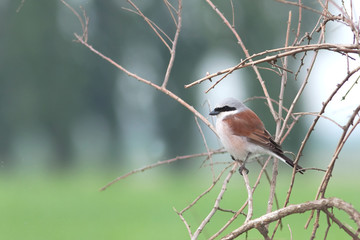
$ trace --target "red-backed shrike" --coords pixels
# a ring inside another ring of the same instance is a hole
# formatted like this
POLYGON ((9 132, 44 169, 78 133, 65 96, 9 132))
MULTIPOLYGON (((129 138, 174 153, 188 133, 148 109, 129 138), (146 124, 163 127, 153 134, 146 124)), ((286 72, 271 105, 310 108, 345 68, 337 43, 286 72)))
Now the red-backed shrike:
MULTIPOLYGON (((243 163, 239 170, 240 174, 244 168, 246 170, 245 165, 246 161, 257 156, 265 154, 270 155, 279 159, 290 166, 294 167, 293 161, 284 155, 280 145, 275 142, 269 133, 265 128, 263 123, 255 113, 238 100, 231 98, 226 99, 209 114, 212 115, 217 115, 216 126, 217 133, 222 143, 234 160, 242 161, 243 163)), ((297 170, 303 169, 298 165, 296 165, 297 170)), ((298 172, 303 173, 303 171, 301 170, 298 172)))

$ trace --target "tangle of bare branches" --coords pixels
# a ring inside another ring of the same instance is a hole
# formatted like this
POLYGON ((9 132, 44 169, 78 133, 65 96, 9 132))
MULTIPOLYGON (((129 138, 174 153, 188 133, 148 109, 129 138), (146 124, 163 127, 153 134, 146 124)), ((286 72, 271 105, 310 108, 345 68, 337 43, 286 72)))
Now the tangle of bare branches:
MULTIPOLYGON (((360 227, 360 214, 353 206, 346 202, 340 199, 336 198, 330 198, 324 199, 315 200, 304 203, 288 206, 264 215, 258 218, 248 222, 244 224, 240 227, 233 231, 222 239, 225 240, 235 239, 235 238, 243 233, 248 231, 254 228, 258 228, 285 217, 294 214, 303 213, 307 211, 316 210, 324 211, 325 213, 329 213, 327 209, 334 207, 347 213, 350 218, 360 227)), ((349 235, 355 239, 360 239, 354 233, 350 231, 349 235)), ((343 225, 339 221, 338 225, 344 229, 343 225)), ((344 231, 349 231, 348 229, 344 231)))
POLYGON ((206 152, 181 156, 158 162, 129 172, 111 181, 100 190, 104 190, 116 182, 137 173, 142 172, 166 164, 181 160, 203 157, 208 162, 202 166, 210 166, 212 173, 212 181, 209 187, 202 192, 188 205, 180 211, 174 209, 185 226, 190 239, 198 239, 202 234, 212 219, 216 218, 218 212, 225 212, 231 215, 219 228, 212 231, 210 239, 217 239, 223 235, 223 239, 234 239, 240 235, 256 229, 266 239, 274 239, 283 219, 289 216, 310 211, 310 215, 306 225, 306 229, 316 214, 310 239, 314 239, 319 228, 321 214, 326 215, 326 223, 325 238, 335 224, 347 234, 351 239, 359 239, 360 219, 360 212, 350 204, 339 198, 328 198, 326 194, 332 175, 340 154, 349 138, 360 124, 360 105, 356 107, 344 126, 330 117, 323 115, 347 82, 354 81, 344 97, 351 91, 358 82, 360 69, 359 59, 360 51, 360 19, 356 19, 356 13, 351 0, 348 5, 338 5, 334 0, 319 0, 316 7, 303 4, 301 0, 294 1, 276 0, 281 3, 297 7, 296 29, 292 32, 291 27, 293 23, 293 11, 288 11, 288 22, 283 24, 286 29, 284 46, 252 54, 248 50, 242 38, 243 34, 236 30, 235 19, 237 11, 235 2, 230 0, 231 16, 227 17, 211 0, 204 0, 218 19, 231 34, 246 58, 242 60, 236 65, 205 76, 186 85, 185 88, 195 87, 214 78, 218 78, 206 92, 213 91, 217 85, 227 80, 228 75, 243 68, 250 68, 255 74, 258 82, 263 92, 263 96, 254 97, 250 100, 263 99, 276 124, 275 140, 281 144, 294 128, 301 117, 314 117, 302 141, 299 148, 295 154, 295 166, 299 162, 316 126, 321 118, 334 123, 342 132, 332 156, 325 170, 314 167, 307 168, 307 173, 312 171, 323 175, 314 200, 309 199, 305 202, 289 205, 298 175, 294 167, 287 192, 280 209, 276 188, 278 181, 278 167, 277 160, 273 161, 272 174, 267 172, 266 167, 270 161, 270 157, 263 163, 259 161, 262 168, 258 174, 256 180, 252 185, 246 172, 242 171, 247 196, 245 201, 229 210, 222 207, 222 200, 226 197, 225 193, 238 167, 238 162, 227 163, 217 175, 213 167, 216 163, 211 160, 214 154, 224 153, 223 149, 213 150, 208 146, 206 138, 200 125, 199 119, 216 134, 214 126, 197 109, 167 88, 175 61, 177 48, 182 26, 182 0, 177 0, 177 6, 167 0, 163 1, 170 14, 170 20, 173 24, 175 32, 171 37, 153 21, 147 17, 134 1, 128 0, 130 7, 124 9, 141 17, 144 22, 154 33, 170 54, 167 67, 161 84, 157 84, 130 71, 92 46, 89 42, 88 35, 89 18, 82 8, 80 14, 64 0, 60 0, 66 7, 70 9, 79 20, 82 32, 75 35, 76 40, 81 44, 119 70, 136 80, 168 96, 193 113, 206 150, 206 152), (317 112, 296 111, 296 108, 308 86, 309 82, 317 80, 312 79, 313 68, 318 61, 318 54, 321 50, 338 54, 345 56, 347 63, 346 74, 333 90, 317 112), (222 182, 221 188, 214 199, 210 210, 194 227, 186 217, 186 213, 201 204, 201 200, 216 188, 222 182), (345 44, 327 42, 325 34, 328 22, 335 22, 348 28, 353 35, 353 41, 345 44), (263 214, 254 218, 254 194, 264 175, 269 185, 269 196, 263 214), (276 73, 281 80, 277 98, 270 95, 267 84, 258 69, 265 69, 276 73), (311 31, 301 35, 304 10, 316 15, 317 19, 314 23, 311 31), (290 97, 290 104, 286 105, 284 101, 286 94, 286 84, 293 79, 299 82, 296 94, 290 97), (331 210, 333 207, 344 212, 353 220, 358 229, 353 230, 331 210), (289 57, 301 56, 297 59, 297 68, 289 64, 289 57), (269 224, 275 224, 274 229, 270 233, 269 224), (350 62, 355 62, 356 67, 350 68, 350 62), (229 228, 235 224, 239 224, 233 230, 229 228), (244 218, 240 224, 235 219, 244 218))

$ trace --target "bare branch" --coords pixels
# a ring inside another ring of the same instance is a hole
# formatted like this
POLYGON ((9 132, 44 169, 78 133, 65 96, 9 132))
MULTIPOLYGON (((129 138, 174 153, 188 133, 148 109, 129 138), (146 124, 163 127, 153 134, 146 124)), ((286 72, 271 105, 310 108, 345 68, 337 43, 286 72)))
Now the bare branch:
POLYGON ((333 123, 341 129, 345 128, 333 119, 322 114, 321 114, 314 112, 295 112, 297 113, 293 113, 293 115, 303 116, 307 115, 314 116, 326 119, 327 120, 328 120, 333 123))
POLYGON ((75 35, 76 37, 79 41, 81 43, 85 46, 90 50, 117 68, 125 73, 129 76, 134 78, 139 81, 148 85, 164 93, 172 98, 178 102, 192 112, 200 119, 216 134, 216 130, 215 129, 209 121, 193 107, 171 91, 161 87, 152 82, 141 77, 129 71, 125 68, 100 52, 95 49, 89 44, 87 42, 83 41, 81 37, 76 34, 75 35))
POLYGON ((165 40, 158 31, 156 27, 154 27, 153 22, 148 19, 137 6, 131 0, 127 0, 138 13, 150 27, 163 43, 169 50, 170 52, 171 50, 171 48, 165 40))
MULTIPOLYGON (((177 19, 176 30, 173 42, 172 41, 172 46, 170 50, 170 58, 167 69, 166 71, 164 80, 161 87, 165 89, 169 80, 171 71, 174 63, 176 50, 177 45, 181 27, 182 17, 181 18, 182 10, 182 0, 178 0, 178 9, 177 14, 178 18, 177 19)), ((172 14, 172 13, 169 8, 170 13, 172 14)))
POLYGON ((236 162, 235 161, 233 167, 225 179, 222 186, 221 190, 218 195, 215 201, 214 207, 212 209, 205 219, 202 222, 194 233, 191 239, 193 240, 197 238, 204 228, 205 226, 210 220, 218 209, 220 202, 227 188, 227 184, 228 184, 231 178, 238 166, 238 163, 236 162))
POLYGON ((207 142, 201 127, 198 121, 198 119, 195 115, 195 121, 200 133, 202 137, 203 142, 207 152, 209 153, 207 159, 204 160, 210 160, 210 165, 213 177, 213 181, 215 181, 215 175, 213 166, 212 162, 213 163, 211 156, 209 147, 208 146, 207 142))
POLYGON ((359 238, 356 234, 355 232, 355 234, 348 228, 342 223, 341 222, 340 220, 336 218, 334 214, 328 211, 328 209, 323 209, 323 213, 324 211, 330 219, 334 222, 349 235, 354 239, 359 239, 359 238))
MULTIPOLYGON (((170 55, 162 84, 156 84, 148 79, 139 76, 103 54, 88 43, 88 18, 84 10, 82 16, 63 0, 59 0, 71 10, 78 19, 82 28, 82 34, 74 34, 77 40, 91 51, 129 76, 167 95, 193 113, 207 152, 181 156, 158 162, 129 172, 111 181, 100 190, 103 190, 118 181, 134 174, 166 164, 185 159, 204 157, 205 166, 210 166, 212 173, 212 182, 208 188, 200 194, 187 206, 179 212, 174 208, 187 230, 191 239, 198 239, 203 230, 210 221, 214 219, 218 210, 227 213, 228 221, 209 239, 215 239, 233 224, 240 214, 246 216, 244 223, 223 239, 233 239, 239 235, 252 229, 257 229, 265 239, 273 239, 282 218, 294 214, 312 211, 308 225, 316 210, 316 216, 312 232, 311 239, 315 238, 320 223, 320 214, 325 213, 327 217, 328 223, 326 230, 326 235, 332 226, 331 220, 335 223, 354 239, 359 239, 358 234, 360 230, 360 214, 349 204, 337 198, 323 199, 336 161, 348 138, 360 124, 360 104, 356 109, 345 126, 341 126, 338 122, 324 115, 325 110, 333 98, 350 78, 360 71, 360 66, 350 71, 350 64, 352 60, 357 60, 360 53, 359 34, 359 24, 350 1, 350 12, 345 5, 339 6, 332 0, 318 0, 318 4, 323 8, 322 12, 306 6, 299 0, 290 1, 284 0, 277 1, 297 6, 299 15, 296 29, 291 36, 292 14, 290 10, 288 17, 284 47, 268 50, 250 55, 239 34, 235 28, 235 11, 234 2, 230 0, 231 11, 230 22, 211 0, 205 0, 212 10, 216 13, 233 35, 244 53, 246 58, 234 66, 206 76, 185 86, 187 88, 203 82, 217 76, 217 80, 207 91, 211 90, 231 73, 242 68, 251 67, 260 83, 264 96, 255 98, 266 99, 265 103, 276 122, 275 142, 282 143, 292 130, 302 115, 314 115, 315 119, 307 132, 294 161, 296 165, 300 158, 309 138, 320 118, 327 119, 343 130, 336 149, 325 173, 314 201, 287 206, 294 187, 296 168, 294 168, 283 208, 273 211, 273 203, 276 202, 279 209, 276 195, 277 173, 277 159, 274 162, 271 180, 265 169, 271 158, 269 157, 262 168, 252 189, 248 176, 243 170, 243 176, 248 196, 246 201, 235 207, 220 208, 220 204, 224 196, 229 182, 238 166, 237 162, 226 162, 219 174, 215 175, 213 166, 221 163, 212 161, 212 154, 224 153, 224 149, 211 150, 208 145, 198 119, 204 122, 210 129, 216 133, 214 126, 209 122, 208 118, 201 114, 192 106, 167 88, 174 63, 182 22, 182 0, 177 0, 177 8, 167 0, 163 1, 170 15, 168 17, 175 27, 175 33, 169 37, 161 28, 148 18, 142 12, 132 1, 128 0, 133 9, 126 9, 140 16, 146 22, 169 51, 170 55), (295 112, 295 108, 310 80, 311 74, 320 49, 345 55, 347 63, 347 76, 336 88, 324 103, 320 111, 315 113, 303 112, 295 112), (202 202, 201 199, 213 190, 225 172, 228 172, 222 183, 220 190, 209 213, 203 219, 193 234, 189 223, 184 216, 187 211, 202 202), (270 183, 270 190, 266 214, 253 220, 253 194, 258 185, 264 172, 270 183), (324 36, 326 24, 331 21, 339 23, 351 29, 354 35, 353 44, 340 44, 326 43, 324 36), (258 69, 274 71, 281 79, 277 101, 268 94, 268 89, 258 69), (315 12, 319 17, 311 32, 300 36, 302 25, 303 9, 315 12), (303 77, 297 92, 293 97, 290 107, 284 104, 287 82, 293 74, 296 81, 303 77), (348 227, 326 209, 334 207, 346 212, 355 222, 359 226, 357 231, 348 227), (295 57, 296 54, 301 54, 297 69, 293 69, 288 57, 295 57), (275 228, 270 238, 267 228, 268 224, 277 221, 275 228), (328 8, 331 3, 340 14, 332 14, 328 8), (304 77, 300 73, 304 72, 304 66, 308 67, 304 77), (309 52, 313 52, 311 60, 307 59, 309 52), (310 44, 316 36, 317 44, 310 44), (243 212, 247 206, 247 215, 243 212)), ((325 171, 311 167, 306 170, 325 171)), ((359 81, 358 77, 348 91, 359 81)), ((289 225, 290 234, 292 238, 291 229, 289 225)))
MULTIPOLYGON (((229 219, 229 220, 220 230, 211 237, 210 236, 209 240, 212 240, 219 236, 220 234, 228 228, 230 224, 234 222, 234 221, 243 211, 247 205, 248 203, 248 199, 234 215, 233 217, 229 219)), ((253 193, 260 182, 261 177, 264 172, 266 173, 266 171, 265 169, 271 158, 272 157, 268 157, 267 161, 262 165, 262 168, 254 185, 252 189, 252 193, 253 193)))
MULTIPOLYGON (((185 89, 201 83, 202 82, 213 78, 217 76, 232 72, 236 70, 266 62, 272 62, 282 57, 295 55, 299 53, 304 52, 320 50, 326 50, 341 53, 339 54, 350 53, 355 53, 360 54, 360 46, 356 44, 339 44, 322 43, 318 44, 312 44, 301 46, 289 46, 289 47, 270 50, 264 51, 260 53, 255 54, 242 61, 237 65, 233 67, 222 70, 212 74, 208 74, 204 77, 189 84, 185 85, 185 89), (276 52, 278 51, 285 51, 274 55, 270 55, 258 60, 249 61, 255 57, 261 56, 269 53, 270 52, 276 52)), ((212 88, 220 82, 216 82, 211 88, 212 88)))
MULTIPOLYGON (((344 128, 342 136, 340 138, 334 154, 329 165, 327 170, 321 182, 315 198, 318 199, 320 196, 320 198, 324 197, 327 186, 330 180, 331 175, 334 168, 335 163, 345 143, 354 130, 360 123, 360 117, 358 120, 354 125, 353 122, 355 118, 359 113, 360 111, 360 104, 355 110, 353 114, 348 121, 347 125, 344 128), (349 131, 350 125, 353 125, 351 129, 349 131)), ((312 212, 305 226, 305 228, 307 228, 313 216, 314 212, 312 212)))
POLYGON ((186 211, 188 210, 193 206, 204 196, 212 190, 216 184, 220 179, 225 171, 235 163, 233 162, 223 169, 216 179, 215 179, 210 187, 197 197, 196 198, 194 201, 182 210, 181 209, 180 214, 182 214, 186 211))
POLYGON ((298 23, 296 35, 294 41, 292 45, 295 45, 297 42, 300 35, 301 26, 302 20, 302 9, 301 4, 302 6, 301 0, 298 0, 299 7, 298 14, 298 23))
POLYGON ((249 221, 233 231, 221 240, 227 240, 234 239, 240 235, 254 228, 258 228, 260 226, 264 226, 270 223, 278 220, 287 216, 313 210, 319 210, 326 209, 331 207, 335 207, 347 213, 351 219, 353 219, 359 228, 360 226, 360 213, 348 203, 347 203, 340 199, 336 198, 331 198, 327 199, 323 199, 315 200, 304 203, 293 205, 288 206, 264 215, 256 219, 249 221))
POLYGON ((274 0, 276 1, 287 4, 292 5, 299 6, 299 8, 301 8, 311 11, 320 15, 323 15, 323 13, 317 10, 302 4, 300 0, 299 3, 283 0, 274 0))
POLYGON ((136 173, 142 172, 149 169, 154 168, 160 165, 167 164, 174 162, 178 160, 190 159, 199 157, 212 155, 220 152, 219 150, 215 150, 210 152, 194 154, 190 155, 180 156, 170 159, 163 161, 159 161, 156 163, 137 169, 130 172, 117 178, 110 182, 100 189, 102 191, 106 189, 110 186, 118 181, 126 178, 136 173))
MULTIPOLYGON (((316 51, 312 59, 309 69, 308 68, 307 74, 304 80, 293 101, 285 118, 281 129, 279 135, 281 136, 284 134, 285 128, 290 117, 293 112, 293 111, 303 92, 307 84, 310 77, 310 75, 312 71, 312 69, 316 61, 318 53, 318 51, 316 51)), ((322 38, 320 38, 319 41, 322 41, 322 38)), ((295 162, 297 162, 296 160, 295 162)), ((295 167, 294 169, 296 169, 295 167)))
POLYGON ((243 175, 244 180, 245 184, 248 194, 248 200, 247 198, 248 206, 248 212, 245 221, 245 223, 249 221, 250 221, 251 217, 252 219, 253 213, 253 201, 252 188, 251 190, 249 179, 245 169, 243 169, 241 174, 243 175))
MULTIPOLYGON (((234 35, 237 41, 237 42, 241 47, 246 57, 246 58, 250 58, 250 55, 241 38, 237 32, 234 27, 232 27, 228 20, 226 18, 212 2, 211 0, 205 0, 218 15, 223 21, 225 24, 234 35)), ((271 99, 265 84, 265 81, 263 80, 261 75, 255 63, 254 65, 251 59, 249 59, 250 65, 255 73, 258 79, 263 91, 268 103, 270 111, 273 116, 274 119, 276 119, 276 114, 270 99, 271 99)), ((232 70, 228 72, 230 73, 235 70, 232 70)), ((214 87, 214 86, 210 88, 210 89, 214 87)))
POLYGON ((185 225, 187 230, 190 237, 191 238, 192 238, 192 234, 190 226, 187 222, 185 218, 183 217, 182 213, 177 211, 175 208, 173 208, 175 212, 179 215, 180 219, 182 220, 185 225))
MULTIPOLYGON (((163 35, 169 42, 172 42, 172 40, 158 25, 150 19, 147 20, 163 35)), ((123 9, 130 12, 138 15, 141 16, 138 12, 132 9, 124 7, 121 8, 123 9)))
POLYGON ((78 19, 79 23, 80 22, 82 29, 82 35, 81 37, 84 42, 87 42, 88 40, 88 25, 89 19, 86 14, 85 10, 82 9, 83 13, 84 20, 83 19, 77 11, 72 7, 64 0, 59 0, 68 8, 69 8, 78 19), (83 21, 85 20, 85 22, 83 21))
POLYGON ((352 116, 351 116, 343 130, 343 133, 339 140, 339 142, 335 152, 329 165, 328 164, 328 169, 323 180, 321 184, 321 188, 320 188, 318 193, 317 196, 318 197, 320 192, 320 197, 324 197, 325 191, 334 167, 336 160, 337 160, 340 153, 347 140, 352 133, 359 124, 360 122, 360 117, 358 120, 354 125, 354 120, 357 115, 358 117, 358 115, 360 111, 360 104, 354 111, 352 116), (352 126, 351 128, 349 127, 352 126))
MULTIPOLYGON (((190 237, 191 239, 193 235, 192 234, 190 226, 185 219, 183 215, 183 214, 197 203, 200 199, 211 191, 215 186, 220 179, 224 172, 235 163, 233 162, 224 168, 218 176, 213 182, 211 186, 201 194, 191 203, 189 205, 179 212, 174 208, 175 212, 179 215, 180 219, 182 220, 186 227, 188 231, 190 237)), ((220 208, 217 209, 220 210, 220 208)))
MULTIPOLYGON (((281 80, 279 96, 278 112, 277 117, 275 120, 276 124, 276 126, 275 141, 278 143, 283 133, 282 129, 286 126, 286 121, 288 118, 285 119, 283 124, 283 128, 280 128, 282 124, 281 119, 282 121, 283 100, 284 96, 285 88, 287 81, 287 71, 283 71, 281 80)), ((277 177, 278 173, 278 159, 274 157, 273 166, 273 173, 272 178, 270 184, 270 193, 268 201, 267 212, 268 213, 272 211, 273 203, 276 190, 277 177)), ((285 47, 287 47, 288 46, 292 14, 290 10, 289 12, 285 42, 285 47)), ((283 60, 283 68, 286 69, 288 68, 288 60, 286 56, 283 60)), ((286 117, 290 117, 291 113, 289 110, 286 117)))

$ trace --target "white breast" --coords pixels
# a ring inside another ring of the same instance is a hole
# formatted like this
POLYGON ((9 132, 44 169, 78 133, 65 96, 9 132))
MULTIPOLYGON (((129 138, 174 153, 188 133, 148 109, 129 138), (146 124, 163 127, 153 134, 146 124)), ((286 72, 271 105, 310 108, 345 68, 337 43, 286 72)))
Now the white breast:
POLYGON ((251 159, 247 160, 251 160, 255 157, 264 154, 268 154, 269 151, 258 145, 248 142, 247 138, 242 136, 233 135, 231 130, 228 125, 223 122, 223 118, 218 118, 216 122, 216 129, 219 137, 222 143, 226 150, 231 155, 237 160, 245 160, 249 152, 251 152, 251 159))
POLYGON ((246 138, 246 137, 237 136, 233 135, 230 129, 227 125, 223 123, 222 119, 218 119, 216 123, 216 129, 220 139, 222 143, 225 148, 235 159, 240 160, 244 160, 246 157, 248 153, 247 149, 249 148, 248 144, 249 144, 246 138))

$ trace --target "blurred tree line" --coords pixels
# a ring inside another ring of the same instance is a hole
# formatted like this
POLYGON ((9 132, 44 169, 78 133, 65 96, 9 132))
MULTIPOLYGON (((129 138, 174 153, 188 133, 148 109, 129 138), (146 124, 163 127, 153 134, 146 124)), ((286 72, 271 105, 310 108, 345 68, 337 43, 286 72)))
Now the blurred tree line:
MULTIPOLYGON (((21 163, 28 165, 45 164, 67 167, 82 158, 86 161, 104 164, 109 163, 131 161, 135 154, 139 153, 139 161, 152 161, 183 154, 194 153, 202 146, 201 138, 195 138, 193 115, 164 95, 124 75, 112 66, 72 40, 74 32, 80 32, 80 26, 75 16, 59 1, 24 1, 18 12, 21 1, 9 1, 0 2, 0 159, 4 167, 21 163)), ((131 8, 125 1, 116 0, 102 1, 72 1, 67 2, 77 9, 81 4, 90 19, 89 28, 89 43, 106 55, 138 74, 158 83, 163 80, 169 57, 168 51, 140 17, 121 8, 131 8)), ((198 76, 196 68, 207 53, 215 49, 222 49, 232 54, 237 64, 244 56, 233 36, 204 1, 183 1, 183 24, 175 61, 168 88, 196 107, 200 109, 199 95, 205 94, 196 87, 184 90, 184 85, 205 75, 198 76)), ((289 6, 270 1, 234 1, 235 16, 234 23, 242 37, 250 53, 283 46, 284 42, 289 6)), ((157 1, 137 1, 138 5, 144 13, 171 36, 175 29, 165 4, 157 1)), ((240 99, 263 94, 254 74, 248 69, 246 83, 246 96, 239 96, 240 99)), ((264 69, 262 73, 272 96, 276 97, 280 77, 264 69)), ((263 111, 263 100, 249 103, 271 129, 272 125, 269 112, 263 111)), ((216 1, 220 9, 230 17, 232 13, 230 1, 216 1)), ((298 148, 300 125, 289 139, 289 145, 293 144, 293 150, 298 148)), ((305 12, 303 18, 304 33, 310 15, 305 12)), ((289 78, 288 89, 297 87, 289 78)), ((292 17, 297 20, 295 6, 292 17)))

